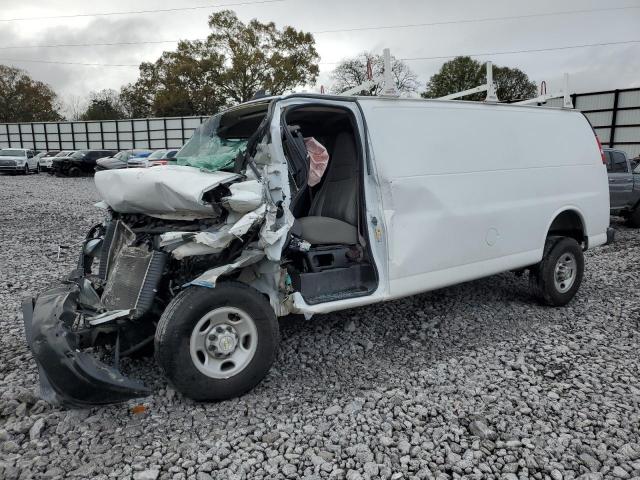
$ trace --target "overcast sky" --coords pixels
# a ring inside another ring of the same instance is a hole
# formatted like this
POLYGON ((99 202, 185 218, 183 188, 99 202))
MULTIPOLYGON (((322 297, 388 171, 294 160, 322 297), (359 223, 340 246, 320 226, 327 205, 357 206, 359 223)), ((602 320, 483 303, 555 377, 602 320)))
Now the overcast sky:
MULTIPOLYGON (((317 33, 315 37, 321 58, 321 73, 318 84, 328 85, 332 63, 365 50, 379 52, 386 47, 398 58, 428 57, 561 47, 588 44, 640 40, 640 0, 483 0, 387 0, 284 0, 279 2, 229 6, 244 21, 256 18, 313 32, 341 29, 455 21, 595 9, 607 10, 550 16, 333 33, 317 33)), ((16 49, 11 46, 75 43, 126 42, 203 38, 208 34, 207 16, 221 6, 201 9, 170 12, 0 22, 0 62, 25 69, 35 78, 51 85, 65 101, 86 96, 90 91, 121 86, 136 79, 136 67, 108 67, 30 63, 25 60, 38 60, 89 63, 130 64, 155 60, 163 50, 173 49, 174 43, 146 45, 16 49)), ((545 79, 551 90, 560 89, 563 71, 570 73, 570 91, 577 92, 640 86, 640 42, 555 51, 481 56, 476 58, 523 69, 536 84, 545 79)), ((76 0, 0 0, 0 19, 52 16, 239 3, 243 0, 111 0, 107 2, 91 2, 76 0)), ((407 61, 424 85, 445 59, 407 61)))

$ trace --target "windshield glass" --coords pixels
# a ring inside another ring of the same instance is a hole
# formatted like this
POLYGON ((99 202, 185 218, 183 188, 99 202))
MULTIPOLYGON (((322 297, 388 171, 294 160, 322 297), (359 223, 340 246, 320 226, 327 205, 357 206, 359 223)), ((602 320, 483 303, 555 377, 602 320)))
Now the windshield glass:
POLYGON ((160 159, 164 158, 165 154, 166 154, 167 150, 157 150, 152 153, 147 157, 149 160, 160 159))
POLYGON ((60 157, 67 156, 71 153, 73 153, 70 151, 62 151, 56 155, 56 157, 60 157))
POLYGON ((126 151, 122 151, 120 152, 119 152, 115 155, 112 157, 120 160, 127 160, 130 156, 130 152, 126 151))
POLYGON ((74 152, 70 157, 74 159, 82 159, 86 154, 86 152, 80 151, 76 151, 78 152, 74 152))
POLYGON ((25 157, 26 155, 25 151, 21 150, 16 150, 9 149, 5 150, 1 150, 0 152, 0 156, 8 156, 25 157))
POLYGON ((247 138, 224 138, 220 136, 227 128, 221 128, 220 122, 224 114, 217 114, 205 122, 196 130, 192 136, 176 155, 178 165, 184 165, 196 167, 212 171, 227 169, 233 166, 235 158, 246 149, 247 142, 247 138))

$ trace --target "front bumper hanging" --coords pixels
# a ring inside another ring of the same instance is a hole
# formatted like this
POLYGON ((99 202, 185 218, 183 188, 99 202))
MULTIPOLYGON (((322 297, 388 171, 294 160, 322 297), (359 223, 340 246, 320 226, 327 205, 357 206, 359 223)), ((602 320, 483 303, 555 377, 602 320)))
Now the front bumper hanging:
POLYGON ((99 361, 95 358, 79 349, 81 343, 77 334, 70 327, 75 320, 80 290, 77 284, 70 282, 44 292, 35 299, 29 298, 22 303, 26 338, 38 365, 40 381, 40 395, 47 401, 70 407, 83 407, 123 402, 133 398, 147 396, 152 392, 140 382, 126 377, 116 369, 99 361))

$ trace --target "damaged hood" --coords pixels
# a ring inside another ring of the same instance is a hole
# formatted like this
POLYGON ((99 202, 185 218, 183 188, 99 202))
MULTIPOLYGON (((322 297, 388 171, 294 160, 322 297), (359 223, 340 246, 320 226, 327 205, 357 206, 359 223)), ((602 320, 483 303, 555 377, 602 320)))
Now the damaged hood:
POLYGON ((232 182, 240 178, 238 174, 223 171, 207 172, 188 166, 167 165, 144 169, 105 170, 95 173, 95 184, 104 202, 116 212, 125 213, 140 213, 160 218, 181 220, 186 219, 213 218, 217 216, 215 210, 202 198, 206 193, 220 185, 232 182))

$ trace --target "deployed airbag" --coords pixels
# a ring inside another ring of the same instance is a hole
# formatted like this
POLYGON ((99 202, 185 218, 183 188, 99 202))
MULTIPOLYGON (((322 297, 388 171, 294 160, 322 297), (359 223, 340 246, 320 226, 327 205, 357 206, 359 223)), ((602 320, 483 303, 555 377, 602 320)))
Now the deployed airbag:
POLYGON ((95 182, 98 191, 104 200, 114 211, 122 213, 140 213, 164 219, 188 219, 213 218, 217 216, 216 211, 203 198, 206 193, 220 185, 241 178, 238 174, 223 171, 211 172, 204 172, 192 167, 172 165, 142 169, 129 169, 96 171, 95 182))

